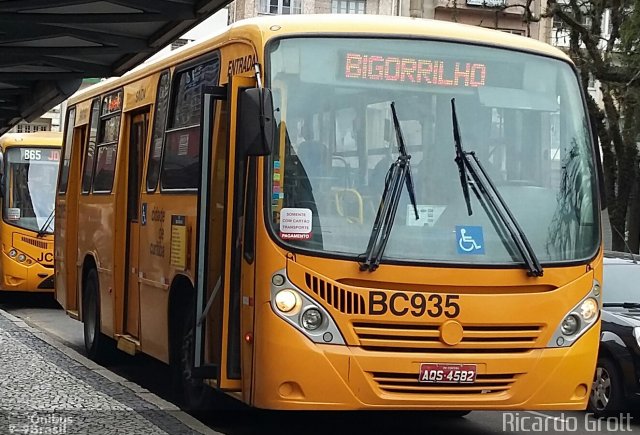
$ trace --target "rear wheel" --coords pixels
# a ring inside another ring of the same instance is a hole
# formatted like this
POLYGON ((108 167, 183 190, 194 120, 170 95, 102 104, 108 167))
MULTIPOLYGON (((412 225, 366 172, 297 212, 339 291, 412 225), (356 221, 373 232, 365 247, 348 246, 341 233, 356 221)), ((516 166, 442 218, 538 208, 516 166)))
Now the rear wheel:
POLYGON ((622 381, 619 370, 613 361, 605 356, 598 359, 588 406, 588 410, 593 413, 596 417, 608 416, 615 412, 622 410, 623 400, 622 381))
POLYGON ((88 273, 85 282, 82 304, 83 310, 84 343, 87 356, 91 359, 97 362, 104 362, 110 353, 111 348, 109 339, 100 332, 100 327, 101 323, 100 314, 99 283, 96 269, 91 269, 88 273))

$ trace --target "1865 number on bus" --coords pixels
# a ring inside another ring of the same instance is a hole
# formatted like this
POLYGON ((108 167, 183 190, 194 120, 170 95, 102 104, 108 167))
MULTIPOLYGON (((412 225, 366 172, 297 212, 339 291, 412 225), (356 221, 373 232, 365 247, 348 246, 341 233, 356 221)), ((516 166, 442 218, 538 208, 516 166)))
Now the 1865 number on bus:
POLYGON ((390 311, 393 316, 402 316, 410 314, 415 317, 427 316, 433 318, 438 318, 444 315, 446 318, 456 318, 460 313, 460 307, 458 303, 460 296, 452 294, 443 295, 437 294, 427 294, 417 293, 409 294, 402 292, 396 292, 388 296, 387 292, 379 291, 369 291, 369 297, 368 312, 372 315, 383 315, 390 311))

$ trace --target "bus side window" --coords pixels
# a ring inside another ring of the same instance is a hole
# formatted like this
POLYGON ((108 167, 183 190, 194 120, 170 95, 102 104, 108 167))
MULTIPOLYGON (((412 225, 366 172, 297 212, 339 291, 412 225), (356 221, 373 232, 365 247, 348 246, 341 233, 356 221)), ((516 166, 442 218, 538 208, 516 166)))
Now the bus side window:
POLYGON ((217 83, 219 74, 219 58, 211 60, 176 73, 175 81, 176 85, 170 107, 170 114, 165 138, 160 178, 162 190, 197 190, 200 181, 199 177, 200 133, 201 100, 204 87, 213 86, 217 83))
POLYGON ((82 193, 87 193, 90 191, 92 178, 94 169, 94 163, 97 133, 100 116, 99 109, 100 111, 99 99, 95 99, 92 104, 90 124, 90 130, 84 160, 83 159, 84 165, 82 179, 82 193))
POLYGON ((69 171, 71 154, 73 137, 73 133, 75 122, 75 116, 76 110, 74 106, 68 110, 67 115, 66 135, 64 142, 63 158, 60 164, 60 177, 58 185, 58 192, 62 194, 66 193, 68 182, 69 171))
POLYGON ((147 192, 154 192, 157 187, 160 170, 160 165, 162 153, 164 134, 166 126, 170 92, 170 83, 171 83, 169 71, 165 71, 161 76, 158 85, 157 99, 155 109, 152 134, 151 147, 148 160, 148 164, 146 186, 147 192))
POLYGON ((93 181, 93 192, 108 193, 112 190, 115 167, 121 114, 122 102, 122 89, 105 97, 102 102, 101 114, 95 155, 96 155, 95 171, 93 181))

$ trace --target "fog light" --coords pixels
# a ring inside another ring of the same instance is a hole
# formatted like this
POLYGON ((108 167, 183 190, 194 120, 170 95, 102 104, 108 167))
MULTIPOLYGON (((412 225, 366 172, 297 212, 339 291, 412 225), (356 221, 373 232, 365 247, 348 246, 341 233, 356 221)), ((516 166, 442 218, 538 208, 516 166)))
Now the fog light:
POLYGON ((11 249, 9 252, 9 256, 12 258, 16 257, 17 253, 18 252, 14 249, 11 249))
POLYGON ((281 291, 276 294, 275 299, 275 303, 279 310, 286 313, 291 311, 295 308, 298 303, 298 298, 293 290, 286 289, 281 291))
POLYGON ((303 327, 308 330, 315 330, 321 326, 323 318, 321 313, 318 309, 314 308, 309 308, 302 314, 301 318, 301 322, 303 327))
POLYGON ((17 256, 17 260, 20 262, 24 262, 26 260, 26 256, 24 254, 20 254, 17 256))
POLYGON ((598 311, 598 304, 596 300, 592 298, 588 298, 581 304, 580 309, 580 313, 582 318, 586 321, 593 319, 597 315, 598 311))
POLYGON ((561 328, 563 334, 569 336, 575 334, 578 330, 580 325, 580 321, 576 315, 571 314, 564 319, 562 323, 561 328))

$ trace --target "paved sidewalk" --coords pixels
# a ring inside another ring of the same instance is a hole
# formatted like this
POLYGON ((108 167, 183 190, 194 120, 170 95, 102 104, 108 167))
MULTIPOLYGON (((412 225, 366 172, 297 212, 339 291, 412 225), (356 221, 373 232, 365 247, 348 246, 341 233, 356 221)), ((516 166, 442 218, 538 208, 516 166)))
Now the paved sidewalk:
POLYGON ((6 312, 0 310, 0 434, 142 434, 158 435, 171 434, 217 434, 194 418, 146 390, 116 375, 6 312))

